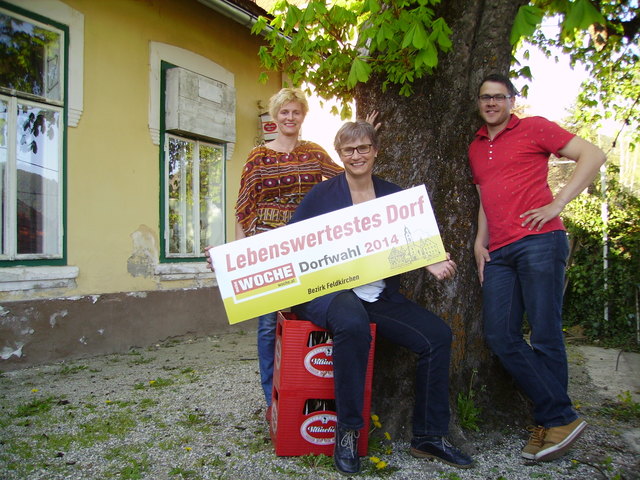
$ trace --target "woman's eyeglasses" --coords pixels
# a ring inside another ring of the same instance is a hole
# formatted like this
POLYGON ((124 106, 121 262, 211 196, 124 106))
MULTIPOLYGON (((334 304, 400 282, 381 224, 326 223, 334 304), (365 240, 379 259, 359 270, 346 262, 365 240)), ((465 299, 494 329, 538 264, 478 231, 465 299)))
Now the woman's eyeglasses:
POLYGON ((371 151, 372 144, 362 144, 364 145, 359 145, 355 147, 349 147, 341 148, 339 152, 343 156, 348 157, 353 155, 356 150, 360 154, 365 154, 371 151))

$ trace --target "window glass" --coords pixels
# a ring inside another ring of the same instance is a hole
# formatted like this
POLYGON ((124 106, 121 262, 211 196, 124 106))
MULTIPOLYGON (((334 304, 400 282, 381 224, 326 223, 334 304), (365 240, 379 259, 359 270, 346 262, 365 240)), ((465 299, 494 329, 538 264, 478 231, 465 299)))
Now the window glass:
POLYGON ((183 140, 170 136, 169 145, 168 180, 167 184, 168 190, 168 198, 169 254, 193 254, 194 250, 192 225, 193 199, 193 152, 195 142, 183 140))
POLYGON ((17 227, 18 233, 17 254, 47 254, 56 256, 61 254, 58 241, 60 224, 60 176, 60 112, 53 110, 26 104, 18 104, 17 113, 17 160, 16 164, 17 206, 17 227))
POLYGON ((0 66, 0 85, 6 88, 56 101, 62 101, 61 74, 61 44, 62 34, 52 29, 43 27, 24 19, 11 15, 7 12, 0 11, 0 66))
POLYGON ((201 144, 200 153, 200 222, 201 228, 200 251, 209 246, 216 246, 224 243, 224 204, 223 149, 219 146, 201 144))
POLYGON ((166 257, 201 257, 205 247, 210 245, 214 246, 223 243, 224 239, 223 190, 224 167, 222 146, 195 140, 178 137, 174 135, 167 135, 168 153, 166 162, 167 216, 165 221, 167 228, 166 257))

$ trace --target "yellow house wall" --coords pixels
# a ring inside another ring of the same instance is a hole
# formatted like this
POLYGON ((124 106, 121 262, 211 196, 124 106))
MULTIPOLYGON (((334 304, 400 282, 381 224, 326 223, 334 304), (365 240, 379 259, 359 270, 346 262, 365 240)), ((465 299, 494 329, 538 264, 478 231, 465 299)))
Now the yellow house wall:
MULTIPOLYGON (((262 39, 249 34, 248 29, 195 1, 161 0, 115 0, 110 1, 68 0, 67 4, 84 15, 84 109, 78 127, 68 129, 67 184, 67 264, 80 267, 76 290, 65 292, 71 295, 165 289, 154 276, 134 276, 127 270, 130 257, 135 254, 134 237, 150 240, 160 254, 160 191, 159 146, 152 143, 148 126, 150 89, 149 74, 149 41, 173 45, 206 57, 235 75, 237 144, 233 156, 227 163, 227 240, 233 240, 233 213, 240 173, 246 154, 254 144, 258 133, 258 100, 266 106, 269 96, 281 86, 275 75, 267 86, 258 83, 259 67, 256 53, 262 39)), ((170 288, 191 286, 193 281, 171 282, 170 288)))

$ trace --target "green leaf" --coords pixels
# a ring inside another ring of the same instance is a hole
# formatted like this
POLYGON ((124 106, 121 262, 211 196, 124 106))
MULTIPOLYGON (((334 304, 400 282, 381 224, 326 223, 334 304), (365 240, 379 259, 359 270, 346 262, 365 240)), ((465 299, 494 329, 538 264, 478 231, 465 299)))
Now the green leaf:
POLYGON ((428 41, 428 37, 426 32, 423 26, 421 21, 417 21, 415 24, 414 34, 413 35, 412 44, 416 49, 420 49, 424 48, 428 41))
POLYGON ((371 72, 371 66, 365 61, 360 57, 356 57, 351 66, 347 81, 347 87, 350 89, 355 87, 358 82, 365 83, 369 79, 371 72))
POLYGON ((403 49, 406 48, 413 43, 413 38, 416 28, 416 24, 414 21, 404 35, 401 46, 403 49))
POLYGON ((437 32, 437 41, 440 48, 445 52, 449 50, 453 45, 450 39, 450 37, 453 32, 449 27, 444 19, 440 17, 434 20, 431 27, 436 34, 437 32))
POLYGON ((425 50, 426 54, 424 60, 425 65, 429 67, 435 67, 438 63, 438 54, 437 50, 435 46, 431 41, 426 46, 425 50))
POLYGON ((286 17, 285 23, 287 27, 291 28, 295 28, 298 24, 302 17, 302 12, 297 6, 293 5, 289 5, 286 14, 285 19, 286 17))
POLYGON ((574 2, 569 4, 565 15, 565 19, 563 23, 563 30, 562 34, 564 37, 575 30, 586 30, 595 23, 605 24, 605 20, 601 13, 594 6, 589 0, 577 0, 574 2))
POLYGON ((543 11, 535 6, 525 5, 520 7, 515 19, 510 36, 510 44, 515 45, 521 37, 526 37, 530 36, 534 33, 541 22, 543 17, 543 11))
POLYGON ((262 32, 266 27, 268 21, 265 17, 261 16, 259 16, 255 24, 252 26, 251 31, 252 34, 258 34, 262 32))

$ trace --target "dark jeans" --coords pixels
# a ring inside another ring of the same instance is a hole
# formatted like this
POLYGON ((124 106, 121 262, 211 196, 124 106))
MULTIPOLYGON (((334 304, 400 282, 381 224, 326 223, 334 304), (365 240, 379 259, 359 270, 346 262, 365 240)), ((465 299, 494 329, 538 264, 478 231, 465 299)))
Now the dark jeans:
MULTIPOLYGON (((451 330, 443 320, 413 302, 397 303, 381 300, 371 303, 362 301, 351 291, 346 291, 336 296, 329 308, 326 325, 315 324, 332 332, 334 344, 333 348, 334 380, 338 423, 343 428, 357 430, 365 425, 362 415, 366 370, 371 339, 369 322, 377 324, 377 334, 418 354, 416 377, 416 389, 412 431, 414 436, 433 435, 447 435, 449 419, 448 379, 451 341, 451 330)), ((301 318, 306 318, 304 304, 294 309, 301 318)))
POLYGON ((531 235, 490 253, 491 261, 485 265, 483 290, 485 334, 488 344, 534 405, 534 417, 537 424, 548 428, 568 424, 577 418, 567 393, 568 371, 561 319, 565 267, 568 254, 568 244, 565 231, 554 231, 550 233, 531 235), (522 325, 525 312, 531 329, 530 344, 523 339, 522 325))

